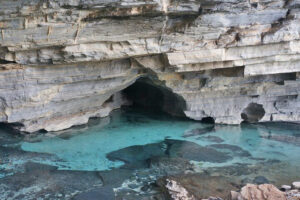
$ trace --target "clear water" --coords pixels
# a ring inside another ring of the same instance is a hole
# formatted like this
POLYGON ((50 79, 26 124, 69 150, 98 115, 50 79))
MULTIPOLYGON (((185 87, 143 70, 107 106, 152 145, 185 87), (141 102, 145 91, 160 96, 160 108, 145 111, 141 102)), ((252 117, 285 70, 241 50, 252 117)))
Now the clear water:
MULTIPOLYGON (((172 117, 159 113, 151 113, 139 110, 120 110, 113 112, 111 117, 99 120, 93 120, 88 126, 78 127, 62 132, 58 135, 53 133, 49 133, 30 138, 13 143, 2 144, 2 146, 9 147, 17 147, 26 152, 33 152, 50 154, 53 157, 37 158, 39 157, 31 158, 32 161, 58 167, 59 170, 101 171, 121 167, 125 164, 120 160, 108 160, 107 154, 129 147, 136 145, 143 145, 162 142, 167 139, 171 139, 188 142, 192 142, 202 147, 209 147, 227 155, 231 155, 229 159, 217 161, 189 161, 197 165, 200 171, 206 169, 218 174, 228 173, 228 168, 235 166, 247 165, 247 168, 241 168, 240 170, 249 170, 250 174, 229 173, 234 178, 243 178, 259 176, 264 176, 273 183, 278 185, 285 183, 287 184, 300 178, 299 167, 300 169, 300 134, 299 125, 283 123, 263 124, 234 126, 218 125, 204 124, 199 122, 172 117)), ((10 160, 10 166, 16 167, 27 159, 23 160, 10 160)), ((135 154, 144 154, 142 151, 135 154)), ((200 152, 188 152, 191 154, 200 152)), ((2 168, 6 168, 2 163, 2 168)))
MULTIPOLYGON (((270 124, 264 125, 225 126, 223 125, 215 126, 215 129, 206 133, 187 137, 182 137, 197 129, 202 129, 213 125, 177 118, 175 118, 159 113, 153 113, 137 110, 115 111, 112 116, 101 121, 82 130, 73 130, 73 134, 66 138, 62 137, 54 137, 50 134, 40 137, 38 142, 22 142, 21 145, 22 150, 26 151, 55 154, 61 160, 53 162, 45 161, 46 164, 58 166, 61 169, 97 171, 121 166, 124 162, 116 161, 111 161, 106 158, 106 154, 116 150, 135 145, 143 145, 162 141, 166 138, 189 141, 205 146, 216 143, 207 139, 206 136, 215 136, 224 140, 222 144, 236 145, 249 152, 252 156, 250 159, 247 157, 237 157, 225 163, 203 163, 203 166, 213 166, 228 165, 234 163, 252 163, 257 161, 252 159, 252 157, 259 158, 281 160, 287 162, 296 167, 300 167, 300 143, 277 141, 268 137, 268 135, 278 135, 292 137, 299 140, 300 136, 300 131, 297 126, 292 127, 292 124, 284 124, 274 125, 270 124), (262 138, 266 135, 267 138, 262 138)), ((72 134, 72 130, 68 130, 64 134, 72 134)))

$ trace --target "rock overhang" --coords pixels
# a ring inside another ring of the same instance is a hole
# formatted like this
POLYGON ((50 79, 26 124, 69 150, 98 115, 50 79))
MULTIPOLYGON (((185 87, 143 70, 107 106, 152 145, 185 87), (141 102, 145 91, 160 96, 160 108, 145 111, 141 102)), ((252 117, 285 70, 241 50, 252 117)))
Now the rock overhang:
POLYGON ((260 1, 170 1, 166 0, 156 1, 80 1, 34 0, 30 1, 20 0, 16 1, 2 0, 0 4, 0 58, 1 62, 0 81, 0 122, 24 124, 21 130, 29 132, 45 129, 50 131, 58 130, 85 123, 93 116, 106 117, 112 109, 119 108, 123 101, 118 93, 145 74, 154 76, 175 94, 183 98, 186 104, 185 116, 197 120, 210 117, 217 123, 238 124, 244 121, 240 114, 251 104, 263 105, 265 113, 258 121, 283 121, 300 122, 299 90, 300 30, 297 22, 299 18, 298 2, 278 0, 260 1), (104 103, 114 94, 116 102, 104 103))

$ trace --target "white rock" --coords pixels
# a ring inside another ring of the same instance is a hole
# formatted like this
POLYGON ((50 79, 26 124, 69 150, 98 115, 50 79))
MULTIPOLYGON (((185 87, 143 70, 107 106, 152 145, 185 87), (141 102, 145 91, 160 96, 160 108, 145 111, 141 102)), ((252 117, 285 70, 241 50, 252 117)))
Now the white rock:
POLYGON ((292 187, 295 189, 300 189, 300 181, 297 181, 292 183, 292 187))
POLYGON ((293 188, 289 185, 282 185, 280 189, 284 191, 292 190, 290 189, 293 188))

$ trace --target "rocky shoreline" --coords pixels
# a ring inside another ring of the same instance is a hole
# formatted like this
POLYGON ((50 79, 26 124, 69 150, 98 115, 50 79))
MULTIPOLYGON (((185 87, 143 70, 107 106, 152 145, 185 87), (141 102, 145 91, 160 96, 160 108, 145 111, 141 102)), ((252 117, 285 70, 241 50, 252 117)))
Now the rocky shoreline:
POLYGON ((247 184, 238 191, 231 191, 229 196, 225 198, 211 196, 211 197, 203 199, 198 197, 197 194, 192 193, 186 189, 181 180, 175 180, 171 178, 166 178, 166 183, 164 186, 167 194, 171 200, 300 200, 300 182, 293 182, 292 185, 284 185, 279 189, 275 186, 271 184, 263 184, 259 185, 251 184, 247 184))

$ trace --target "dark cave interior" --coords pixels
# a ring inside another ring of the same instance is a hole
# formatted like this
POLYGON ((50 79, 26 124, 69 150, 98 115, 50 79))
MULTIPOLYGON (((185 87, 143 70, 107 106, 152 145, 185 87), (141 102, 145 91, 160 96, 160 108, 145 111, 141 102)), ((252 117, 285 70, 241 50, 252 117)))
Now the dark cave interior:
POLYGON ((123 94, 125 95, 128 100, 132 102, 132 106, 150 110, 155 110, 164 112, 174 116, 185 117, 184 112, 186 104, 183 98, 174 93, 169 89, 162 84, 158 84, 154 83, 154 81, 149 78, 139 78, 136 82, 127 88, 123 90, 123 94))

